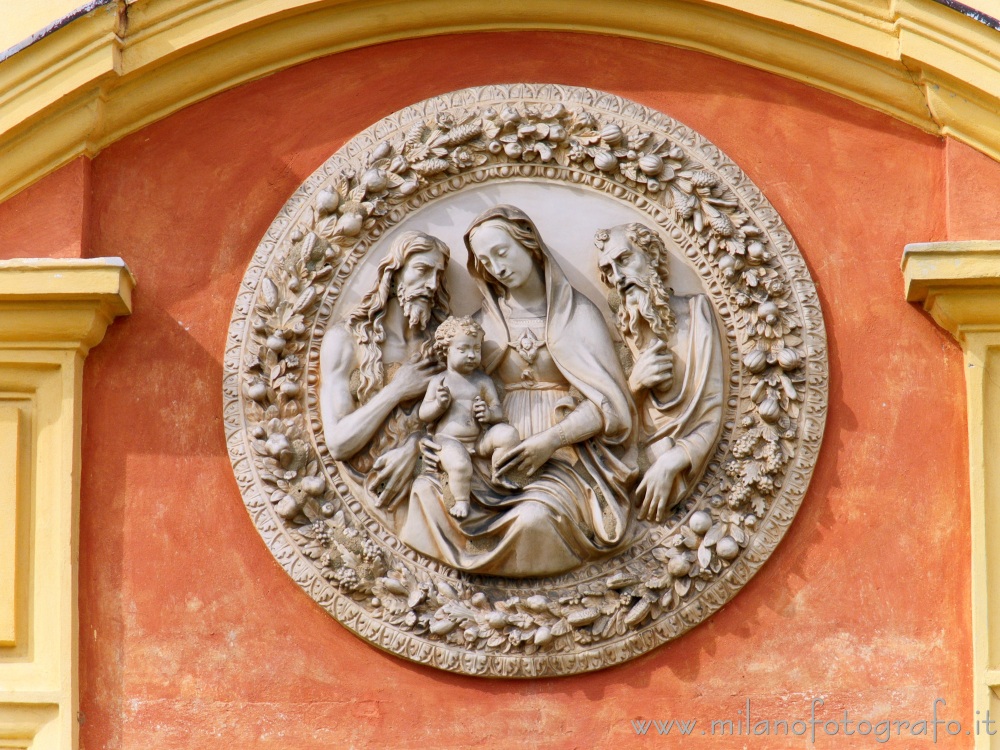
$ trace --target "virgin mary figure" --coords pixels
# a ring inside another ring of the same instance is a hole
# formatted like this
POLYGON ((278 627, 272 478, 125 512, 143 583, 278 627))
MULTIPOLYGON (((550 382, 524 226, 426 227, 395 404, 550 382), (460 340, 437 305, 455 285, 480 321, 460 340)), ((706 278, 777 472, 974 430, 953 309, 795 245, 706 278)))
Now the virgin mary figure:
POLYGON ((598 308, 570 284, 528 216, 518 208, 501 204, 475 218, 464 238, 469 252, 468 271, 484 296, 481 310, 474 316, 483 327, 482 367, 502 387, 504 419, 517 429, 522 441, 500 457, 492 468, 488 459, 476 456, 472 510, 463 520, 450 516, 444 477, 432 470, 415 479, 400 539, 414 549, 463 571, 499 576, 524 577, 556 575, 619 550, 628 539, 631 516, 630 492, 638 476, 636 449, 637 415, 610 333, 598 308), (513 478, 521 489, 511 489, 513 478))

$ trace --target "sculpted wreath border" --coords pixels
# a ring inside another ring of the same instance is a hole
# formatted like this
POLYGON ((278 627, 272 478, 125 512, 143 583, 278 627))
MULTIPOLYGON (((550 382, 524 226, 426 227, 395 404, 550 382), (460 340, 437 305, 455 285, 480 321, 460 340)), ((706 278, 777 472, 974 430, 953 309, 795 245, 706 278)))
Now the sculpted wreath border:
POLYGON ((746 175, 710 142, 668 116, 608 93, 540 83, 469 88, 429 99, 383 119, 348 142, 297 190, 271 225, 252 258, 235 302, 224 365, 224 413, 229 453, 248 512, 274 557, 306 592, 345 626, 381 649, 446 670, 480 676, 533 677, 587 672, 626 661, 690 630, 729 601, 761 566, 784 535, 803 499, 820 447, 827 406, 828 360, 821 308, 805 263, 778 214, 746 175), (417 207, 470 185, 525 177, 602 191, 639 209, 682 249, 698 271, 720 319, 731 367, 721 440, 705 475, 691 496, 662 527, 651 527, 624 553, 552 579, 506 580, 464 574, 422 557, 391 536, 353 497, 323 444, 317 404, 319 342, 341 291, 374 242, 417 207))

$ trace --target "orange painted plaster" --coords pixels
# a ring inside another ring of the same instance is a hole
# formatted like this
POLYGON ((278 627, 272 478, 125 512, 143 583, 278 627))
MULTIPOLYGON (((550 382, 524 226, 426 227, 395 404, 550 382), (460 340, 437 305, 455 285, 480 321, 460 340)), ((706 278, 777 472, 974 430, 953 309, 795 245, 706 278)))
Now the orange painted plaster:
POLYGON ((0 204, 0 259, 45 257, 58 258, 85 257, 89 251, 89 225, 91 201, 90 188, 90 160, 80 156, 70 164, 51 174, 7 201, 0 204))
POLYGON ((946 152, 948 199, 948 238, 954 240, 994 240, 1000 238, 1000 164, 966 145, 948 139, 946 152))
MULTIPOLYGON (((972 185, 947 190, 943 142, 881 115, 785 79, 699 54, 636 41, 559 33, 502 33, 434 38, 383 45, 311 62, 198 103, 113 145, 93 160, 92 255, 122 255, 138 277, 134 315, 113 325, 86 369, 81 538, 81 675, 84 749, 382 748, 803 747, 803 739, 703 737, 712 719, 734 719, 749 699, 755 719, 808 719, 811 698, 825 699, 819 715, 831 719, 920 721, 942 697, 946 716, 970 723, 969 521, 962 363, 958 345, 903 299, 898 261, 905 242, 945 239, 948 201, 972 185), (624 666, 580 677, 523 682, 487 681, 447 674, 387 656, 350 634, 309 599, 275 563, 245 512, 227 456, 222 420, 222 359, 232 307, 242 275, 263 232, 294 189, 351 136, 386 114, 426 97, 465 86, 522 80, 558 82, 607 90, 661 110, 706 135, 747 172, 784 216, 818 285, 831 346, 830 407, 824 445, 809 493, 788 536, 757 577, 721 612, 686 636, 624 666), (634 734, 632 719, 698 719, 697 730, 687 741, 634 734)), ((871 747, 873 739, 819 734, 815 747, 871 747)), ((942 747, 971 747, 971 737, 941 738, 942 747)))

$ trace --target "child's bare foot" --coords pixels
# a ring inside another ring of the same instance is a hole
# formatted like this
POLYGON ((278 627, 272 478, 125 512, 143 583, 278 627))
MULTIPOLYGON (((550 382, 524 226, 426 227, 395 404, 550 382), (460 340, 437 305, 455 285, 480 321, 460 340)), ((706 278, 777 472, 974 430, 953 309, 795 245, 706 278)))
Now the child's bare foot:
POLYGON ((470 501, 456 501, 450 511, 451 515, 456 518, 462 519, 468 515, 470 508, 470 501))

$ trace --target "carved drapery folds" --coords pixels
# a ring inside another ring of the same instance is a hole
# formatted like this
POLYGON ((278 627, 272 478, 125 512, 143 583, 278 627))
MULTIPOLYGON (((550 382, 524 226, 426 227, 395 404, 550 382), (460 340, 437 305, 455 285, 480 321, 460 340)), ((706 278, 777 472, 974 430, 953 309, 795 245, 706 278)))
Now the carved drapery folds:
POLYGON ((820 445, 826 409, 827 353, 820 305, 804 263, 780 217, 742 171, 696 132, 636 103, 588 89, 526 84, 465 89, 403 109, 356 136, 306 181, 276 218, 254 255, 236 301, 225 364, 225 414, 231 459, 249 513, 275 557, 307 593, 350 629, 387 651, 441 668, 475 675, 525 677, 583 672, 625 661, 696 626, 734 596, 773 551, 802 501, 820 445), (466 487, 464 453, 441 448, 442 442, 467 446, 472 488, 466 487))

